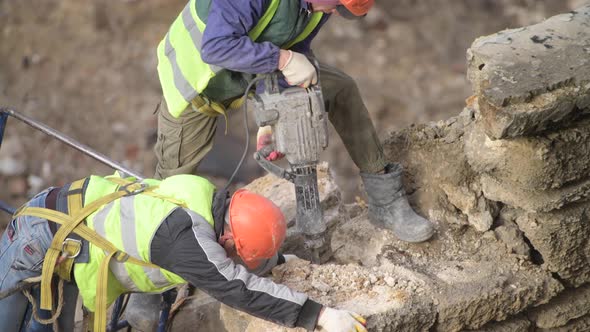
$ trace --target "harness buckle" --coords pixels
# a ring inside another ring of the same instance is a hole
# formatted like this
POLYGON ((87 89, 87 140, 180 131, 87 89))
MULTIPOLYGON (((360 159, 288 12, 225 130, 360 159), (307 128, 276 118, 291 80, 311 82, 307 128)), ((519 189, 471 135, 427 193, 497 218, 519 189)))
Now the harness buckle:
POLYGON ((66 259, 72 259, 78 257, 81 252, 82 248, 82 241, 75 239, 69 238, 67 238, 63 241, 62 246, 62 254, 67 254, 67 256, 62 256, 66 259), (68 241, 73 242, 78 244, 78 248, 76 253, 71 255, 66 251, 67 247, 68 241))
POLYGON ((139 182, 134 182, 126 184, 120 187, 120 190, 124 190, 127 194, 126 196, 130 196, 139 194, 149 187, 147 184, 139 182))

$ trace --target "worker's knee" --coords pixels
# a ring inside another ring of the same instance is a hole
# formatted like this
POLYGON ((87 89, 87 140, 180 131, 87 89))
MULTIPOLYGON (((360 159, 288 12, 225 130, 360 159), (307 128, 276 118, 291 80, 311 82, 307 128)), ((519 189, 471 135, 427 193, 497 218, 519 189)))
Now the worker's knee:
POLYGON ((156 144, 154 148, 158 163, 156 173, 156 178, 162 178, 178 174, 194 174, 201 161, 212 148, 216 127, 217 118, 204 115, 193 111, 189 106, 179 118, 175 118, 170 115, 164 106, 158 117, 158 135, 156 144))
POLYGON ((320 77, 325 101, 330 105, 346 102, 346 100, 355 99, 359 99, 361 98, 359 90, 355 80, 351 77, 343 72, 331 67, 323 66, 320 77))

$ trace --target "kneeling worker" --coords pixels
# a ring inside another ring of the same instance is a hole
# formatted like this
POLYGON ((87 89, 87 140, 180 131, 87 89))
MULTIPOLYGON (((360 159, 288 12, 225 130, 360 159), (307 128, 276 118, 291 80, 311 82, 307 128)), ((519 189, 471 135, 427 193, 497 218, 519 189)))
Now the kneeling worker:
MULTIPOLYGON (((106 177, 92 176, 58 188, 48 188, 19 209, 3 235, 0 244, 0 292, 10 289, 22 280, 41 276, 40 301, 41 312, 55 308, 56 291, 52 284, 54 273, 64 280, 70 293, 61 295, 66 299, 58 324, 62 330, 71 330, 74 318, 76 293, 80 293, 86 308, 95 313, 95 331, 104 331, 106 324, 106 309, 119 295, 130 292, 157 293, 188 282, 229 306, 284 326, 336 332, 365 331, 365 320, 355 313, 324 307, 303 294, 252 273, 265 271, 286 260, 278 251, 286 235, 286 222, 279 208, 266 198, 243 189, 236 191, 230 199, 227 193, 215 193, 215 187, 205 179, 191 175, 176 175, 160 181, 148 179, 138 182, 114 176, 106 177)), ((19 292, 0 301, 0 331, 19 331, 23 322, 28 300, 19 292)), ((28 330, 39 330, 49 327, 32 319, 28 330)), ((39 298, 28 297, 38 306, 39 298)))

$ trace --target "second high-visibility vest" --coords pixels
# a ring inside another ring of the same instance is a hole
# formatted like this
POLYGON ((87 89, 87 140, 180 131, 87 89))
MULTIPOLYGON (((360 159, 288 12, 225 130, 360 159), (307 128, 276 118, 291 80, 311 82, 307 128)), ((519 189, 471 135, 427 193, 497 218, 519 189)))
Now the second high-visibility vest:
MULTIPOLYGON (((219 73, 224 68, 209 65, 203 61, 200 54, 202 38, 206 25, 203 21, 207 17, 211 0, 190 0, 173 23, 165 37, 160 43, 157 50, 158 60, 158 74, 169 113, 178 118, 191 102, 195 98, 206 89, 211 79, 219 73)), ((275 26, 274 21, 290 22, 294 20, 285 20, 285 15, 299 15, 299 12, 293 12, 293 5, 299 6, 299 0, 271 0, 269 6, 258 23, 249 33, 249 37, 255 41, 264 33, 267 27, 275 26)), ((307 38, 319 23, 323 14, 319 12, 311 15, 307 24, 301 33, 295 39, 282 41, 279 46, 286 49, 307 38)))
MULTIPOLYGON (((149 262, 151 241, 160 225, 171 212, 179 207, 171 201, 176 199, 207 220, 213 227, 212 202, 215 187, 204 178, 190 175, 176 175, 162 181, 152 180, 143 181, 157 187, 150 195, 144 194, 131 195, 119 198, 102 207, 86 219, 87 226, 130 256, 149 262), (157 198, 160 194, 162 199, 157 198)), ((121 294, 131 292, 159 293, 165 290, 186 282, 183 278, 164 269, 111 261, 106 300, 108 306, 121 294)), ((90 258, 88 263, 75 263, 74 268, 74 276, 85 306, 91 311, 95 311, 96 293, 100 263, 105 257, 104 251, 90 242, 90 258)), ((92 175, 85 191, 84 205, 118 190, 118 186, 108 179, 92 175)))

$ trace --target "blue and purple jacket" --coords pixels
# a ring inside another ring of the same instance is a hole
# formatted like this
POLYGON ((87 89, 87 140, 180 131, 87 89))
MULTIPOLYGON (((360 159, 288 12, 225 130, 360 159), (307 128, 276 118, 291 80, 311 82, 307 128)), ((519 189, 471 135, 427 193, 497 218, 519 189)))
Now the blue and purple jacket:
MULTIPOLYGON (((260 74, 274 72, 278 67, 280 47, 268 42, 257 43, 248 38, 248 33, 258 22, 270 4, 271 0, 213 0, 211 5, 207 21, 207 27, 204 32, 202 42, 201 56, 204 62, 233 71, 252 74, 260 74)), ((292 51, 309 54, 311 48, 311 43, 330 15, 326 14, 311 34, 304 40, 291 47, 292 51)), ((304 0, 299 0, 301 4, 301 11, 311 11, 310 5, 304 0)))

